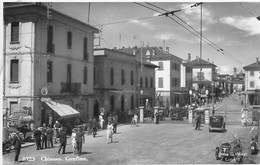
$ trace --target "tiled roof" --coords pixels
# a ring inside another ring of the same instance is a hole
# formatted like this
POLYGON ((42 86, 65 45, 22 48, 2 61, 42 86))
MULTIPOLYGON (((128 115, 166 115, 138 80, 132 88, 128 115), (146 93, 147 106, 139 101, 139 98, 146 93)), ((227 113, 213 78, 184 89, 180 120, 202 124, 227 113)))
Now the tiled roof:
POLYGON ((249 71, 247 70, 256 71, 260 71, 260 61, 253 63, 244 67, 243 66, 244 70, 249 71))
POLYGON ((207 65, 216 67, 216 65, 214 65, 214 64, 199 58, 198 58, 194 60, 189 63, 195 66, 196 66, 205 65, 203 66, 207 65))

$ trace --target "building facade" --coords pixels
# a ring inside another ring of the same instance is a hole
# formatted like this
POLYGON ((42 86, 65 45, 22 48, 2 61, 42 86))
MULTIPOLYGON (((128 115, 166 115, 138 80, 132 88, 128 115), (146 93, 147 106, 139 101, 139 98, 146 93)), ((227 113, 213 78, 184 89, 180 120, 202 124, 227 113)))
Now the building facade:
POLYGON ((35 121, 35 126, 39 126, 43 123, 53 124, 53 120, 57 117, 57 113, 53 111, 45 104, 50 100, 54 102, 70 106, 80 112, 80 118, 87 121, 87 118, 93 116, 93 97, 94 93, 93 71, 93 46, 94 34, 99 30, 95 28, 57 11, 51 9, 40 3, 4 3, 4 32, 5 36, 4 41, 4 89, 3 102, 4 106, 8 108, 8 115, 28 109, 26 113, 32 116, 35 121), (51 11, 51 19, 46 16, 48 11, 51 11))
MULTIPOLYGON (((151 47, 147 46, 145 47, 124 48, 123 50, 127 51, 136 55, 138 58, 151 63, 160 67, 155 69, 155 86, 156 96, 158 101, 158 105, 168 108, 172 105, 174 107, 179 106, 183 106, 188 103, 189 99, 188 98, 188 91, 191 87, 192 75, 189 70, 190 66, 185 64, 183 66, 183 59, 180 58, 169 53, 169 47, 165 50, 161 47, 151 47), (180 73, 183 71, 183 74, 180 73)), ((154 104, 156 105, 157 100, 154 104)))
POLYGON ((246 99, 246 103, 248 103, 251 105, 260 105, 260 69, 260 65, 259 58, 256 58, 256 62, 253 63, 242 68, 245 70, 245 85, 246 99))

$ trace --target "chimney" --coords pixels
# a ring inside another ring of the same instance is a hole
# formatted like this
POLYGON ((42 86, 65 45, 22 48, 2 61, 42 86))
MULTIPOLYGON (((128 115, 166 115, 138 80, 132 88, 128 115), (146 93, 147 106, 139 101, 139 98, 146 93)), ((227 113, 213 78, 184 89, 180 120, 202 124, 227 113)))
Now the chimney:
POLYGON ((166 50, 169 54, 169 47, 167 45, 166 50))
POLYGON ((210 63, 208 58, 208 65, 210 63))
POLYGON ((188 53, 188 61, 191 61, 191 53, 188 53))

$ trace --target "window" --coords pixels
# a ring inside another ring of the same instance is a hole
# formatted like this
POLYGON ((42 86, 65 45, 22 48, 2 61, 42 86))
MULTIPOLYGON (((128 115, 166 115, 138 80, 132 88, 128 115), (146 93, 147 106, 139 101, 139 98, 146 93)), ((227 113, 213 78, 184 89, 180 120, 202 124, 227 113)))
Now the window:
POLYGON ((88 61, 89 60, 88 47, 88 38, 86 37, 84 37, 83 50, 83 59, 88 61))
POLYGON ((159 88, 163 88, 163 78, 161 77, 159 77, 158 82, 159 80, 158 86, 159 88))
POLYGON ((134 73, 135 72, 131 71, 131 85, 134 85, 134 73))
POLYGON ((173 88, 175 84, 174 83, 174 79, 173 76, 171 81, 173 82, 171 83, 172 85, 173 88))
POLYGON ((131 95, 131 108, 133 111, 134 107, 134 95, 131 95))
POLYGON ((52 82, 53 81, 52 76, 53 78, 53 62, 51 61, 47 61, 47 82, 52 82))
POLYGON ((11 24, 11 43, 18 42, 19 42, 19 22, 15 22, 11 24))
POLYGON ((87 67, 84 67, 83 79, 83 83, 86 84, 87 84, 87 80, 88 72, 87 67))
POLYGON ((72 45, 72 32, 67 32, 67 48, 70 49, 71 49, 72 45))
POLYGON ((140 81, 140 87, 143 87, 143 78, 141 76, 140 81))
POLYGON ((9 115, 16 113, 14 112, 19 112, 18 103, 19 102, 10 102, 10 114, 9 115))
POLYGON ((254 88, 254 81, 250 81, 250 88, 254 88))
POLYGON ((49 25, 48 28, 47 34, 48 32, 47 37, 47 52, 50 53, 54 53, 53 37, 53 26, 49 25))
POLYGON ((146 76, 145 81, 145 87, 148 88, 148 78, 146 76))
POLYGON ((250 71, 250 76, 254 76, 254 71, 250 71))
POLYGON ((114 103, 115 105, 114 100, 114 96, 111 96, 110 99, 110 112, 114 112, 114 103))
POLYGON ((113 85, 114 83, 114 69, 112 67, 110 70, 110 84, 113 85))
POLYGON ((162 70, 163 70, 163 62, 159 62, 159 69, 162 70))
POLYGON ((96 68, 94 66, 94 84, 96 84, 96 68))
POLYGON ((124 69, 122 69, 121 72, 121 84, 124 85, 125 83, 125 78, 124 69))
POLYGON ((16 60, 11 60, 10 76, 10 81, 13 82, 18 82, 19 74, 19 70, 18 63, 19 65, 19 60, 18 60, 14 59, 16 60))
POLYGON ((204 80, 205 79, 204 74, 204 72, 197 72, 197 76, 198 82, 200 80, 204 80))
POLYGON ((150 87, 153 88, 153 78, 151 76, 150 81, 150 87))
POLYGON ((71 64, 67 64, 67 83, 70 84, 71 82, 71 64))

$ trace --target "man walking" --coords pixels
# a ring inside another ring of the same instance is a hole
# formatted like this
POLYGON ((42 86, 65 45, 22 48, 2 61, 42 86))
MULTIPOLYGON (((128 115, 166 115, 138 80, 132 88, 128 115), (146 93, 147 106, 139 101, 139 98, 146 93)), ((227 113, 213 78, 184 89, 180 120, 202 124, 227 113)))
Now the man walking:
POLYGON ((62 154, 65 154, 66 145, 67 139, 66 135, 67 129, 63 126, 62 126, 59 132, 58 136, 60 139, 60 146, 58 152, 59 155, 62 148, 63 149, 62 152, 62 154))
POLYGON ((36 150, 42 149, 41 146, 41 133, 40 128, 37 127, 34 131, 33 136, 34 136, 37 148, 36 150))
POLYGON ((42 150, 45 146, 45 150, 47 147, 47 139, 46 132, 47 130, 46 123, 43 123, 42 132, 41 137, 42 135, 42 150))
POLYGON ((12 145, 14 146, 15 154, 15 162, 13 163, 18 163, 19 161, 18 160, 20 153, 22 140, 19 136, 19 132, 18 130, 15 134, 12 145))
POLYGON ((84 132, 82 131, 82 127, 79 127, 78 131, 76 133, 76 137, 77 149, 79 156, 81 154, 82 150, 82 143, 86 143, 85 142, 84 132))
POLYGON ((48 124, 46 132, 47 141, 47 145, 49 149, 51 144, 51 148, 53 148, 53 130, 48 124))
POLYGON ((113 117, 113 131, 116 135, 117 130, 118 118, 118 117, 116 113, 113 117))

